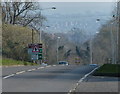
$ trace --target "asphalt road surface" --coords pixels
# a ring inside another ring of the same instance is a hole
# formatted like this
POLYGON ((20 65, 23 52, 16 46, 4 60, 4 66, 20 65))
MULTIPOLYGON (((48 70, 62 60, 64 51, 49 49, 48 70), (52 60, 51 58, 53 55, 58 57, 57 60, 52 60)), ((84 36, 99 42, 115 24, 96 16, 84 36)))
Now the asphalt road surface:
POLYGON ((29 66, 13 67, 3 68, 2 71, 2 91, 5 92, 69 92, 69 90, 73 88, 76 83, 77 82, 86 74, 92 71, 97 66, 81 65, 82 66, 74 65, 56 65, 50 65, 45 67, 41 66, 29 66))

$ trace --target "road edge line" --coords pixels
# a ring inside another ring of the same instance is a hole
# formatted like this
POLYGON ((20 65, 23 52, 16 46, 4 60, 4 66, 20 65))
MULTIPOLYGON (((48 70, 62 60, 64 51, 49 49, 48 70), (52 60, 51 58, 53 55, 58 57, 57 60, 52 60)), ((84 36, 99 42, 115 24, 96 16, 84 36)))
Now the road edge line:
POLYGON ((99 66, 93 69, 93 70, 86 74, 75 84, 74 88, 73 88, 70 90, 69 90, 67 94, 70 94, 75 91, 78 85, 86 78, 96 70, 101 66, 99 66))

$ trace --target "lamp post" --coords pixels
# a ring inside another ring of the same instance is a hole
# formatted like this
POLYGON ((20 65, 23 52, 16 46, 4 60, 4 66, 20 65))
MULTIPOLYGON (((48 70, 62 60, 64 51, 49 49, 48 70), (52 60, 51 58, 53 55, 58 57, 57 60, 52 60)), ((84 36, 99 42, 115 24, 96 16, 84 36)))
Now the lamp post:
MULTIPOLYGON (((42 43, 42 37, 41 39, 42 35, 42 31, 40 30, 39 30, 39 43, 42 43)), ((52 8, 47 8, 41 9, 41 11, 51 9, 56 9, 56 7, 50 7, 52 8)), ((40 27, 42 27, 42 23, 41 22, 40 27)), ((42 13, 40 11, 40 17, 42 13)))
POLYGON ((59 45, 59 41, 60 37, 57 37, 57 62, 58 64, 59 56, 58 49, 59 45))
POLYGON ((90 64, 92 64, 92 58, 93 57, 92 54, 93 56, 92 52, 93 54, 92 47, 92 35, 90 31, 90 64))
MULTIPOLYGON (((93 64, 93 40, 91 32, 90 35, 90 64, 93 64)), ((95 32, 95 34, 98 34, 100 32, 95 32)))
MULTIPOLYGON (((112 59, 112 63, 113 65, 116 61, 115 55, 116 57, 115 52, 115 46, 114 41, 115 43, 113 33, 113 26, 111 26, 115 23, 113 22, 111 22, 107 27, 109 26, 110 27, 111 27, 110 31, 110 35, 111 39, 110 37, 111 41, 111 46, 112 54, 111 52, 112 59)), ((97 22, 101 21, 99 20, 101 19, 96 19, 97 22)))
MULTIPOLYGON (((39 42, 41 45, 42 41, 42 32, 41 28, 42 26, 42 22, 40 23, 39 34, 39 42)), ((41 17, 41 11, 51 9, 56 9, 56 7, 50 7, 52 8, 47 8, 41 9, 40 14, 41 17)), ((42 59, 38 61, 40 62, 40 65, 42 63, 42 59)))
POLYGON ((33 35, 34 31, 32 28, 32 45, 34 42, 34 33, 33 35))
POLYGON ((115 19, 119 22, 117 23, 118 25, 117 31, 118 29, 117 35, 118 33, 117 38, 117 63, 119 63, 120 65, 120 0, 118 0, 117 3, 117 19, 115 19))

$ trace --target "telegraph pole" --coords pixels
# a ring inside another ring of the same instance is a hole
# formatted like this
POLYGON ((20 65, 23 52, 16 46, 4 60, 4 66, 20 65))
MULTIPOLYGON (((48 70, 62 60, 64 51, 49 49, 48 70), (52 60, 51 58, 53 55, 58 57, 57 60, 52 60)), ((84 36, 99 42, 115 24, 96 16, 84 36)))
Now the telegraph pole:
POLYGON ((32 28, 32 45, 34 42, 34 34, 33 36, 34 30, 32 28))
POLYGON ((120 0, 118 0, 117 5, 117 16, 118 28, 118 57, 117 60, 118 58, 117 63, 119 63, 120 65, 120 0))

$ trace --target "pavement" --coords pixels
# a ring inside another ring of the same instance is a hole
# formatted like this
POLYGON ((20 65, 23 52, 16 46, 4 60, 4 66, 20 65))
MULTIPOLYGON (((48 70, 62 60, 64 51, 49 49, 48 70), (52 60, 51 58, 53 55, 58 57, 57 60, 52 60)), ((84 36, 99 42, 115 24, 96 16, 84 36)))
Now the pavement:
POLYGON ((99 93, 100 94, 100 93, 105 94, 109 94, 107 93, 111 94, 115 94, 113 93, 118 94, 120 94, 120 87, 119 89, 120 82, 120 78, 116 77, 111 77, 99 76, 95 76, 89 75, 84 81, 79 83, 79 84, 74 91, 75 92, 71 94, 80 94, 78 93, 83 94, 89 94, 87 93, 91 94, 95 94, 99 93))
POLYGON ((2 71, 2 91, 5 92, 69 92, 79 80, 80 79, 90 72, 96 68, 96 66, 82 65, 78 66, 80 65, 50 65, 46 66, 29 66, 11 67, 3 68, 2 71))

